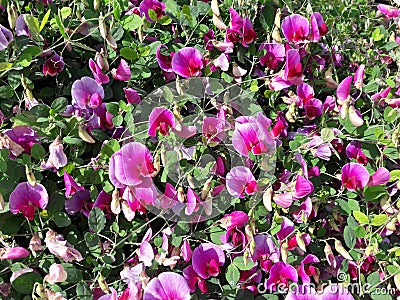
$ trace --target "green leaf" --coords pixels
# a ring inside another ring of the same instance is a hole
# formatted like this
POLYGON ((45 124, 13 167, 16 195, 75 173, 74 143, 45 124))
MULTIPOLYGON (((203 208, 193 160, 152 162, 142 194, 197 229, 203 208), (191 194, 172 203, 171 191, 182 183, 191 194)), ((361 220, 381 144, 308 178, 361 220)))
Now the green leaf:
POLYGON ((109 102, 111 103, 107 103, 106 106, 107 111, 114 115, 118 115, 119 113, 119 107, 120 109, 119 103, 113 102, 109 102))
POLYGON ((135 14, 131 14, 133 15, 124 16, 121 20, 121 24, 125 30, 132 31, 137 29, 143 25, 143 19, 137 15, 135 14))
POLYGON ((13 288, 18 292, 22 294, 31 294, 35 283, 39 283, 43 281, 43 278, 38 274, 34 272, 30 272, 21 275, 16 278, 12 283, 13 288))
POLYGON ((42 145, 38 144, 33 144, 31 151, 31 153, 32 157, 37 158, 35 159, 41 160, 45 157, 46 153, 46 152, 42 145))
POLYGON ((99 208, 94 206, 89 215, 88 220, 89 227, 95 232, 100 232, 104 229, 106 222, 106 218, 103 211, 99 208))
POLYGON ((113 154, 119 150, 120 150, 120 145, 118 141, 113 139, 109 141, 104 145, 103 146, 100 152, 101 156, 106 158, 110 158, 113 154))
POLYGON ((71 220, 67 214, 63 212, 58 212, 53 216, 53 220, 58 227, 66 227, 70 225, 71 225, 71 220))
POLYGON ((356 226, 358 227, 354 228, 354 232, 356 237, 359 238, 365 238, 366 234, 367 234, 365 228, 362 226, 356 226))
POLYGON ((47 23, 51 13, 51 10, 49 9, 44 16, 42 20, 39 28, 39 32, 41 32, 44 28, 46 24, 47 23))
POLYGON ((68 263, 62 263, 62 264, 64 268, 67 273, 67 277, 66 282, 69 283, 75 283, 80 281, 84 278, 83 277, 82 271, 74 267, 72 264, 68 263))
POLYGON ((112 121, 115 126, 119 126, 122 125, 123 121, 124 120, 122 115, 120 114, 112 118, 112 121))
POLYGON ((238 268, 233 264, 229 265, 226 271, 226 276, 225 274, 226 279, 230 285, 230 286, 234 288, 238 282, 240 278, 240 272, 238 268))
POLYGON ((374 216, 374 217, 371 222, 371 225, 374 226, 380 226, 386 223, 388 219, 388 216, 385 214, 382 214, 378 215, 374 216))
POLYGON ((72 12, 72 9, 69 7, 63 7, 62 9, 61 7, 60 13, 62 20, 64 20, 70 16, 72 12))
POLYGON ((187 223, 182 222, 178 222, 175 227, 174 234, 177 236, 181 236, 185 235, 189 232, 190 228, 190 225, 187 223))
POLYGON ((60 113, 64 112, 68 104, 68 100, 64 97, 59 97, 55 99, 51 105, 51 107, 54 111, 56 113, 60 113))
POLYGON ((129 47, 123 47, 120 51, 121 56, 126 59, 129 60, 134 60, 138 59, 139 56, 138 56, 137 52, 133 49, 129 47))
POLYGON ((252 269, 254 267, 254 263, 251 259, 247 259, 245 263, 244 258, 243 256, 239 256, 234 259, 233 264, 235 264, 239 269, 244 271, 252 269))
POLYGON ((23 53, 18 57, 17 62, 18 64, 23 67, 27 67, 31 64, 32 60, 32 55, 29 53, 23 53))
POLYGON ((77 298, 81 300, 92 300, 93 298, 92 293, 87 283, 83 281, 79 282, 76 288, 76 295, 78 296, 77 298))
POLYGON ((73 145, 81 145, 82 143, 82 139, 74 137, 67 137, 69 136, 65 137, 64 136, 63 140, 65 143, 73 145))
POLYGON ((369 224, 369 220, 368 216, 367 216, 362 212, 358 211, 354 211, 353 214, 355 219, 361 224, 369 224))
POLYGON ((353 229, 352 229, 348 226, 346 226, 344 230, 344 239, 347 246, 351 249, 355 246, 356 242, 356 237, 353 229))
POLYGON ((335 136, 333 130, 329 128, 323 128, 321 131, 321 137, 324 142, 329 143, 335 138, 335 136))
POLYGON ((348 202, 348 204, 349 208, 353 211, 359 211, 360 209, 359 203, 355 200, 354 199, 350 199, 348 202))
POLYGON ((3 99, 10 99, 14 94, 14 89, 12 87, 8 86, 0 86, 0 98, 3 99))
POLYGON ((65 28, 60 16, 60 11, 58 11, 58 15, 55 15, 55 20, 59 30, 62 36, 66 39, 68 39, 68 37, 65 31, 65 28))
POLYGON ((42 39, 41 35, 40 37, 39 23, 37 19, 31 15, 29 14, 24 14, 24 20, 30 31, 31 35, 32 38, 37 41, 41 41, 42 39))

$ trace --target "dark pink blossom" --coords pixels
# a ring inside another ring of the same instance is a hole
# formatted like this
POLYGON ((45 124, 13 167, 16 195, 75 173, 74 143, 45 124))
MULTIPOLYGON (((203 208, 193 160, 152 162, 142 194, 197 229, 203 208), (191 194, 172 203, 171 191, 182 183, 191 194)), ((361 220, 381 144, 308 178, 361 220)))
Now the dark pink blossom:
POLYGON ((64 183, 66 188, 65 195, 67 198, 73 195, 78 191, 83 191, 84 189, 85 188, 77 184, 71 175, 69 175, 65 170, 64 172, 64 183))
POLYGON ((391 88, 390 86, 380 92, 375 94, 371 96, 371 99, 381 104, 381 101, 379 100, 387 98, 391 90, 391 88))
POLYGON ((358 163, 365 165, 368 163, 368 159, 363 152, 361 148, 361 143, 357 141, 351 141, 349 145, 346 148, 346 154, 349 159, 356 159, 358 163))
POLYGON ((39 137, 35 131, 35 130, 28 126, 16 126, 16 127, 4 131, 4 135, 5 133, 11 140, 17 144, 22 147, 25 153, 30 155, 32 146, 37 143, 39 143, 38 139, 39 137))
POLYGON ((74 104, 81 108, 86 108, 87 106, 95 108, 101 104, 104 97, 104 91, 103 87, 99 85, 95 80, 89 77, 84 77, 79 80, 76 80, 72 85, 71 92, 73 103, 74 104))
POLYGON ((145 15, 146 19, 150 22, 153 23, 158 20, 165 15, 165 11, 164 13, 165 7, 166 7, 164 3, 156 0, 144 0, 140 3, 139 10, 140 8, 140 13, 145 15), (156 15, 157 20, 153 20, 149 15, 149 9, 153 10, 156 15))
POLYGON ((341 178, 342 182, 342 186, 347 188, 350 191, 354 191, 358 189, 362 189, 368 184, 370 176, 368 171, 367 170, 364 166, 357 163, 348 163, 342 167, 342 173, 341 178))
POLYGON ((272 80, 270 84, 271 89, 277 91, 289 87, 293 85, 302 85, 304 77, 302 69, 302 65, 300 61, 300 55, 297 49, 291 49, 286 52, 286 63, 285 68, 283 72, 279 72, 272 80))
POLYGON ((194 271, 202 278, 205 279, 209 278, 211 276, 215 277, 221 272, 220 267, 224 265, 225 261, 225 255, 223 250, 218 246, 211 243, 203 243, 198 246, 194 251, 192 257, 192 263, 194 271))
POLYGON ((390 181, 390 173, 386 168, 382 167, 381 167, 377 169, 377 171, 373 174, 372 174, 368 182, 368 186, 374 186, 378 185, 385 184, 390 181))
POLYGON ((43 74, 46 76, 56 76, 56 75, 64 70, 65 64, 62 57, 55 53, 54 55, 46 60, 43 65, 43 74))
POLYGON ((283 20, 282 25, 282 30, 284 35, 288 42, 295 43, 295 44, 303 42, 307 40, 309 33, 310 26, 308 20, 304 17, 298 14, 295 14, 288 16, 283 20))
POLYGON ((124 93, 128 103, 131 104, 140 104, 141 100, 141 98, 137 91, 131 88, 123 88, 124 93))
POLYGON ((176 53, 172 52, 169 54, 171 55, 165 55, 161 53, 161 49, 163 48, 168 49, 166 45, 162 44, 161 44, 157 47, 156 54, 156 58, 159 65, 162 70, 166 72, 173 72, 172 65, 172 61, 173 55, 176 53))
POLYGON ((377 7, 380 12, 385 15, 385 17, 390 19, 391 18, 397 18, 400 14, 400 9, 388 5, 380 4, 377 7))
POLYGON ((313 208, 311 198, 307 197, 300 205, 299 209, 294 213, 293 214, 294 220, 298 223, 302 223, 307 222, 307 221, 312 214, 313 212, 313 208))
POLYGON ((27 182, 23 182, 18 184, 14 190, 10 195, 9 200, 9 204, 10 212, 14 214, 20 212, 29 220, 33 220, 36 209, 37 208, 45 209, 48 203, 49 198, 47 191, 43 185, 37 183, 33 186, 27 182))
POLYGON ((201 292, 206 293, 208 292, 208 288, 207 285, 206 280, 199 276, 194 270, 192 265, 190 265, 184 269, 183 270, 183 275, 185 278, 187 282, 191 292, 193 293, 196 291, 196 287, 197 285, 201 292))
POLYGON ((26 249, 22 247, 9 247, 7 248, 1 248, 0 251, 0 260, 10 260, 24 258, 29 256, 30 254, 30 252, 26 249))
POLYGON ((267 66, 269 69, 277 71, 279 67, 279 64, 284 62, 285 58, 285 53, 286 51, 284 45, 279 43, 262 43, 259 48, 259 50, 266 50, 266 54, 264 56, 260 57, 260 64, 263 66, 267 66))
POLYGON ((90 57, 89 63, 89 67, 92 73, 94 78, 99 85, 109 83, 110 79, 109 79, 108 75, 104 74, 101 67, 91 58, 90 57))
POLYGON ((323 293, 321 296, 321 300, 354 300, 354 298, 348 290, 348 289, 340 285, 335 284, 331 284, 325 288, 323 293))
POLYGON ((271 292, 277 290, 278 286, 279 284, 279 286, 283 285, 287 288, 289 287, 290 283, 289 281, 296 282, 298 281, 298 276, 297 272, 295 268, 289 264, 282 262, 278 262, 274 264, 270 270, 269 276, 265 283, 265 287, 271 292))
POLYGON ((157 136, 156 135, 156 131, 159 130, 160 134, 164 136, 170 135, 169 134, 170 128, 174 128, 175 126, 175 119, 173 113, 168 109, 160 107, 155 107, 150 114, 149 119, 149 125, 148 134, 153 137, 157 136))
POLYGON ((272 236, 264 234, 262 235, 256 235, 254 238, 254 242, 255 246, 252 254, 252 258, 254 262, 259 260, 262 268, 265 272, 269 272, 270 268, 272 267, 273 263, 277 263, 280 259, 280 251, 273 241, 272 236))
POLYGON ((229 193, 234 197, 243 198, 247 195, 252 195, 258 191, 257 181, 256 181, 254 176, 249 168, 242 166, 236 166, 230 170, 226 177, 226 187, 229 193))
POLYGON ((365 65, 363 64, 361 64, 357 69, 355 73, 354 74, 354 85, 357 89, 361 90, 362 89, 365 72, 365 65))
POLYGON ((319 12, 316 12, 311 15, 310 19, 311 23, 311 34, 310 41, 314 42, 318 42, 322 36, 325 36, 328 31, 327 25, 326 24, 322 16, 319 12))
POLYGON ((173 71, 177 74, 185 78, 196 77, 200 76, 203 68, 203 60, 202 53, 198 49, 191 47, 186 47, 181 49, 176 53, 174 55, 171 62, 173 71))
POLYGON ((190 289, 184 277, 176 273, 172 272, 164 272, 160 274, 159 273, 158 277, 152 279, 147 285, 144 290, 143 300, 190 300, 190 289))
POLYGON ((317 117, 321 116, 323 111, 323 106, 322 102, 318 99, 314 98, 312 98, 304 104, 304 108, 305 110, 306 116, 309 120, 313 120, 317 117))
POLYGON ((123 59, 121 59, 120 63, 117 69, 115 69, 115 68, 111 70, 111 73, 114 79, 121 81, 129 81, 131 77, 131 71, 129 66, 127 62, 123 59))
POLYGON ((308 254, 301 262, 301 264, 299 268, 298 269, 298 274, 302 280, 302 283, 311 283, 311 276, 315 276, 318 277, 319 273, 318 269, 314 266, 310 264, 319 263, 320 261, 316 256, 312 254, 308 254))
POLYGON ((283 222, 281 223, 281 227, 279 231, 278 231, 276 235, 280 241, 282 241, 289 237, 294 231, 295 227, 294 228, 294 223, 287 218, 285 217, 283 217, 283 222))
POLYGON ((233 43, 240 42, 244 47, 248 47, 248 44, 252 43, 256 39, 257 35, 252 26, 251 21, 247 18, 242 19, 238 13, 233 8, 229 8, 231 18, 230 27, 226 29, 226 39, 233 43))

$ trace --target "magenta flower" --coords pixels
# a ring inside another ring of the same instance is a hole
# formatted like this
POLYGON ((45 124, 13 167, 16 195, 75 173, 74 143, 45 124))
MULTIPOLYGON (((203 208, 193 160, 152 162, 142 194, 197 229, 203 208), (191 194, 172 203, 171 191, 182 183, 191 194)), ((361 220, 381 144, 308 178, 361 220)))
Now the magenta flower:
POLYGON ((185 78, 196 77, 201 75, 201 71, 203 68, 203 61, 201 52, 195 48, 191 47, 186 47, 181 49, 176 53, 174 55, 171 63, 173 71, 177 74, 185 78))
POLYGON ((24 258, 29 256, 30 254, 28 250, 24 248, 20 247, 10 247, 8 248, 1 248, 0 251, 0 260, 10 260, 24 258))
POLYGON ((354 300, 354 298, 348 290, 344 287, 340 285, 334 284, 327 286, 324 290, 323 294, 321 296, 321 300, 354 300))
POLYGON ((156 0, 144 0, 140 3, 139 10, 140 8, 140 13, 145 15, 146 19, 150 22, 153 23, 157 20, 158 20, 163 16, 165 15, 165 11, 164 13, 165 7, 166 7, 164 3, 156 0), (156 15, 157 19, 155 20, 151 19, 149 15, 149 11, 150 9, 154 11, 156 15))
POLYGON ((242 211, 235 211, 233 212, 225 215, 219 222, 220 222, 220 226, 226 229, 230 229, 236 227, 242 227, 248 222, 249 218, 248 214, 242 211))
POLYGON ((20 212, 29 220, 33 220, 36 208, 40 208, 42 209, 46 208, 49 199, 48 194, 44 186, 38 183, 34 186, 27 182, 23 182, 18 184, 12 193, 10 194, 9 201, 10 212, 14 214, 20 212))
POLYGON ((209 143, 211 142, 214 143, 219 143, 224 140, 226 136, 226 132, 225 131, 227 126, 226 125, 225 114, 223 113, 216 117, 208 117, 204 118, 203 122, 202 129, 203 134, 209 143))
POLYGON ((304 108, 306 113, 306 115, 309 120, 313 120, 317 117, 321 116, 323 111, 323 104, 319 99, 313 98, 312 98, 304 104, 304 108))
POLYGON ((0 25, 0 51, 1 51, 7 48, 9 44, 14 40, 13 35, 11 31, 4 27, 5 26, 0 25))
POLYGON ((169 132, 170 128, 174 128, 175 126, 175 119, 173 113, 168 109, 160 107, 155 107, 150 114, 149 119, 149 125, 148 134, 153 137, 157 136, 156 135, 156 131, 159 130, 160 134, 164 136, 170 135, 169 134, 169 132))
POLYGON ((256 235, 254 238, 254 242, 255 246, 252 254, 252 258, 254 262, 260 259, 260 264, 265 272, 269 272, 270 268, 272 267, 273 263, 277 263, 280 259, 280 253, 279 249, 275 244, 271 236, 263 234, 265 235, 256 235))
POLYGON ((176 273, 170 272, 163 272, 157 277, 152 279, 145 288, 144 291, 143 300, 190 300, 190 289, 184 277, 176 273))
POLYGON ((159 65, 162 70, 166 72, 173 72, 172 65, 172 61, 173 55, 176 53, 172 52, 171 51, 170 55, 165 55, 161 53, 161 49, 163 48, 168 49, 164 44, 160 44, 157 48, 156 53, 156 58, 159 65))
POLYGON ((400 9, 388 5, 380 4, 377 7, 380 12, 385 15, 385 17, 390 19, 391 18, 397 18, 400 14, 400 9))
POLYGON ((375 94, 371 96, 371 99, 374 100, 374 101, 379 103, 381 99, 383 99, 387 98, 391 90, 391 87, 390 86, 380 92, 375 94))
POLYGON ((151 176, 155 169, 152 163, 153 159, 151 154, 147 147, 137 142, 132 142, 125 145, 111 156, 109 168, 109 175, 111 183, 118 188, 122 188, 126 186, 144 187, 148 187, 152 185, 152 180, 151 176))
POLYGON ((370 186, 374 186, 378 185, 385 184, 390 180, 390 173, 386 168, 382 167, 381 167, 372 175, 371 176, 367 185, 370 186))
POLYGON ((102 104, 102 100, 105 96, 103 87, 98 85, 96 81, 89 77, 84 77, 79 80, 76 80, 72 85, 71 91, 72 99, 74 104, 81 108, 85 108, 87 106, 95 108, 102 104))
POLYGON ((233 43, 240 42, 244 47, 248 47, 248 44, 252 43, 256 39, 257 35, 252 27, 252 23, 248 18, 242 19, 238 13, 232 8, 230 8, 230 16, 231 20, 230 27, 226 29, 226 37, 227 41, 229 41, 233 43))
POLYGON ((347 188, 350 191, 354 191, 358 189, 362 189, 368 184, 370 176, 369 173, 365 167, 359 164, 355 163, 348 163, 342 167, 342 173, 341 178, 342 182, 342 186, 347 188))
POLYGON ((23 151, 27 154, 31 155, 31 149, 34 144, 39 143, 38 138, 39 137, 35 131, 35 130, 28 126, 16 126, 16 127, 4 131, 4 135, 5 134, 14 142, 23 148, 23 151))
POLYGON ((311 23, 311 34, 310 41, 314 42, 318 42, 321 37, 325 35, 328 31, 328 30, 327 26, 322 16, 319 12, 316 12, 311 15, 310 19, 311 23))
POLYGON ((315 255, 309 254, 301 261, 301 264, 298 270, 298 274, 302 280, 302 283, 311 283, 311 276, 318 276, 319 272, 317 268, 310 264, 317 263, 321 262, 320 261, 315 255))
POLYGON ((121 81, 129 81, 131 77, 131 71, 129 66, 127 62, 123 59, 121 59, 120 63, 117 69, 115 69, 115 68, 111 70, 111 73, 114 79, 121 81))
POLYGON ((283 20, 282 25, 282 30, 285 37, 288 41, 288 42, 292 42, 296 44, 299 43, 306 41, 308 37, 309 33, 310 26, 308 20, 304 17, 300 15, 296 14, 295 14, 288 16, 283 20))
POLYGON ((90 57, 89 63, 89 67, 91 71, 96 82, 100 85, 109 83, 110 79, 109 79, 108 75, 104 74, 101 67, 91 58, 90 57))
POLYGON ((62 57, 55 53, 52 57, 47 59, 43 65, 43 74, 46 76, 56 76, 56 75, 64 70, 65 64, 62 57))
POLYGON ((289 264, 282 262, 278 262, 274 264, 270 270, 270 273, 268 278, 265 283, 265 287, 270 291, 274 291, 277 290, 278 285, 280 286, 282 285, 288 287, 289 287, 289 280, 296 282, 298 281, 298 276, 297 272, 295 268, 289 264))
POLYGON ((361 64, 357 69, 355 73, 354 74, 354 85, 357 89, 361 90, 361 89, 363 85, 364 76, 365 72, 365 65, 363 64, 361 64))
POLYGON ((351 85, 353 78, 352 76, 348 76, 339 84, 336 90, 336 94, 338 99, 339 104, 342 104, 348 100, 349 100, 350 94, 351 85))
POLYGON ((194 293, 196 290, 196 286, 200 287, 199 288, 203 293, 207 293, 208 291, 206 280, 200 277, 194 270, 192 265, 190 265, 184 269, 183 270, 183 275, 185 278, 187 282, 191 292, 194 293))
POLYGON ((137 91, 131 88, 123 88, 124 93, 128 103, 131 104, 140 104, 141 100, 141 98, 137 91))
POLYGON ((240 198, 244 198, 246 194, 251 195, 258 191, 257 183, 254 176, 249 168, 242 166, 237 166, 232 168, 226 177, 226 187, 228 192, 234 197, 240 198))
POLYGON ((302 65, 300 61, 300 55, 297 49, 291 49, 286 52, 286 63, 285 68, 283 73, 281 72, 276 75, 271 81, 270 86, 272 90, 280 90, 291 86, 292 85, 302 85, 304 77, 302 70, 302 65))
POLYGON ((299 209, 294 213, 293 214, 294 220, 298 223, 303 223, 307 221, 311 215, 313 211, 313 208, 311 198, 307 197, 306 200, 301 203, 299 209))
POLYGON ((83 191, 84 189, 85 188, 79 185, 78 185, 72 177, 73 176, 69 175, 65 170, 64 173, 64 183, 66 188, 65 195, 67 198, 73 195, 78 191, 83 191))
POLYGON ((312 286, 306 284, 304 285, 300 285, 295 287, 293 290, 289 291, 288 295, 286 296, 285 300, 320 300, 320 297, 312 286))
POLYGON ((356 141, 351 141, 349 145, 346 148, 346 154, 349 159, 356 159, 359 164, 367 165, 368 159, 363 152, 361 148, 361 143, 356 141))
POLYGON ((285 217, 283 217, 283 222, 281 223, 281 227, 279 231, 278 231, 276 235, 280 241, 282 241, 289 237, 294 231, 295 227, 294 228, 294 223, 287 218, 285 217))
POLYGON ((266 54, 264 56, 260 57, 260 64, 263 66, 267 66, 269 69, 277 71, 280 63, 284 62, 285 58, 285 52, 286 52, 285 48, 283 44, 275 43, 262 43, 259 48, 259 50, 266 50, 266 54))
POLYGON ((224 252, 220 247, 211 243, 203 243, 198 246, 193 252, 192 259, 192 263, 194 271, 202 278, 205 279, 209 278, 211 276, 217 276, 220 272, 220 267, 224 265, 225 261, 225 257, 224 252))

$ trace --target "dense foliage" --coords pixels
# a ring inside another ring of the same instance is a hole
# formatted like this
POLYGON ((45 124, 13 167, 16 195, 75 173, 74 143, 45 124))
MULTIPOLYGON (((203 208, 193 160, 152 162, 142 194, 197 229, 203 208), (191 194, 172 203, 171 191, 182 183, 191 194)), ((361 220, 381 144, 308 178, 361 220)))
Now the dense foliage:
POLYGON ((204 0, 78 0, 38 0, 34 1, 4 0, 0 2, 0 290, 2 299, 186 299, 394 299, 400 295, 400 169, 399 145, 400 141, 400 1, 379 5, 368 0, 296 1, 204 0))

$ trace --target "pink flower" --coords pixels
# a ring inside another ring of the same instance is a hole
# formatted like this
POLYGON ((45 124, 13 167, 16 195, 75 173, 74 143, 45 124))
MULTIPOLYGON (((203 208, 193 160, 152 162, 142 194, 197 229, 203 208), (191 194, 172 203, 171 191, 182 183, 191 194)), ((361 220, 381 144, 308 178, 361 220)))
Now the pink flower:
POLYGON ((72 85, 71 91, 72 99, 74 104, 81 108, 85 108, 87 106, 95 108, 102 104, 102 100, 105 96, 103 87, 98 85, 96 81, 89 77, 84 77, 79 80, 76 80, 72 85))
POLYGON ((198 246, 194 251, 192 257, 192 263, 194 271, 202 278, 205 279, 209 278, 211 276, 215 277, 221 272, 220 267, 224 265, 225 261, 225 255, 223 250, 218 246, 211 243, 203 243, 198 246))
POLYGON ((280 259, 280 253, 279 249, 275 244, 271 236, 264 234, 262 235, 256 235, 254 238, 254 242, 255 246, 253 251, 252 258, 254 262, 260 259, 260 264, 264 271, 269 272, 270 268, 271 268, 273 263, 277 263, 280 259))
POLYGON ((292 85, 302 85, 304 77, 302 70, 302 65, 300 61, 300 55, 297 49, 291 49, 286 52, 286 63, 285 68, 283 73, 281 72, 276 75, 272 80, 270 84, 271 89, 277 91, 291 86, 292 85))
POLYGON ((30 255, 29 251, 24 248, 20 247, 14 247, 12 248, 1 248, 0 251, 0 260, 10 260, 24 258, 29 256, 30 255))
POLYGON ((170 128, 174 128, 175 126, 175 119, 173 113, 168 109, 160 107, 155 107, 150 114, 149 119, 149 125, 148 134, 153 137, 157 136, 156 135, 156 131, 159 130, 160 134, 164 136, 170 135, 169 134, 169 132, 170 128))
POLYGON ((371 99, 374 100, 374 101, 379 103, 381 99, 383 99, 387 98, 391 90, 391 87, 390 86, 380 92, 375 94, 371 96, 371 99))
POLYGON ((171 52, 170 55, 165 55, 161 53, 161 49, 163 48, 168 49, 164 44, 160 44, 157 48, 156 53, 156 58, 159 65, 162 70, 166 72, 173 72, 172 65, 172 58, 174 54, 175 53, 171 52))
POLYGON ((386 168, 382 167, 380 167, 370 178, 367 185, 369 186, 373 186, 385 184, 390 180, 390 173, 386 168))
POLYGON ((154 253, 153 249, 149 241, 150 240, 152 236, 152 231, 150 227, 143 238, 138 251, 139 261, 144 262, 142 263, 146 266, 151 266, 155 256, 154 253))
POLYGON ((89 63, 89 67, 91 71, 96 82, 100 85, 109 83, 110 80, 108 76, 102 72, 102 68, 91 58, 90 57, 89 63))
POLYGON ((230 170, 226 177, 226 187, 229 193, 234 197, 240 198, 244 198, 246 194, 251 195, 258 191, 258 186, 253 174, 252 174, 250 169, 246 167, 242 166, 236 166, 230 170))
POLYGON ((42 209, 46 208, 49 199, 48 194, 44 186, 38 183, 34 186, 27 182, 23 182, 18 184, 12 193, 10 194, 9 201, 10 213, 16 214, 21 211, 25 217, 29 220, 33 220, 36 208, 40 208, 42 209))
POLYGON ((66 241, 62 235, 58 234, 54 230, 49 230, 46 234, 45 243, 49 251, 53 254, 60 259, 64 260, 66 262, 79 261, 83 260, 81 253, 72 246, 66 241))
POLYGON ((264 56, 260 57, 260 64, 263 66, 267 66, 269 69, 277 71, 279 67, 279 64, 284 62, 285 58, 285 52, 286 52, 285 48, 283 44, 275 43, 262 43, 259 48, 259 50, 266 50, 266 54, 264 56))
POLYGON ((356 71, 354 75, 354 85, 357 89, 361 90, 361 89, 363 85, 364 76, 365 72, 365 65, 363 64, 361 64, 356 71))
POLYGON ((64 268, 61 264, 52 264, 49 269, 49 273, 44 277, 44 280, 51 284, 64 282, 67 278, 67 273, 64 268))
POLYGON ((127 62, 123 59, 121 59, 120 63, 117 69, 115 69, 115 68, 111 70, 111 73, 114 79, 121 81, 129 81, 131 77, 131 71, 129 66, 127 62))
POLYGON ((53 168, 58 169, 63 167, 67 165, 67 157, 65 153, 64 154, 63 146, 61 143, 60 137, 57 137, 54 141, 54 142, 50 144, 49 149, 49 153, 50 151, 49 157, 46 163, 42 164, 42 167, 46 169, 51 169, 53 168))
POLYGON ((295 14, 285 17, 285 18, 282 23, 282 30, 285 37, 288 41, 288 42, 292 42, 296 44, 299 43, 306 41, 308 37, 309 31, 309 24, 308 20, 304 17, 300 15, 296 14, 295 14))
POLYGON ((166 6, 163 2, 160 2, 156 0, 143 0, 140 4, 139 9, 140 7, 140 13, 145 15, 146 19, 150 22, 153 23, 157 20, 159 20, 162 16, 166 15, 164 11, 166 6), (156 20, 151 19, 149 15, 149 9, 153 10, 156 15, 156 20))
POLYGON ((227 128, 225 112, 222 108, 216 117, 208 117, 204 118, 202 128, 203 134, 206 138, 208 142, 218 143, 222 141, 223 141, 226 136, 226 132, 225 132, 227 128))
POLYGON ((327 26, 322 16, 319 12, 316 12, 311 15, 310 19, 311 23, 311 34, 310 41, 314 42, 318 42, 321 37, 325 35, 328 31, 328 30, 327 26))
POLYGON ((232 43, 239 42, 245 47, 248 47, 248 44, 252 43, 256 39, 257 35, 252 26, 251 22, 248 18, 242 19, 238 13, 232 8, 230 8, 230 14, 231 20, 230 27, 226 29, 226 40, 232 42, 232 43))
POLYGON ((367 164, 368 160, 368 159, 363 152, 361 148, 361 143, 356 141, 351 141, 349 145, 346 148, 346 154, 349 159, 356 159, 358 163, 365 165, 367 164))
POLYGON ((311 215, 313 211, 313 208, 311 198, 307 197, 300 205, 299 209, 294 213, 293 214, 294 220, 298 223, 302 223, 306 222, 311 215))
POLYGON ((170 272, 163 272, 157 277, 152 279, 145 288, 144 291, 143 300, 190 300, 190 289, 184 277, 176 273, 170 272))
POLYGON ((23 151, 27 154, 31 155, 31 149, 34 144, 39 143, 38 138, 39 137, 35 131, 35 130, 28 126, 16 126, 16 127, 4 131, 4 135, 5 134, 14 142, 23 148, 23 151))
POLYGON ((128 103, 131 104, 140 104, 141 100, 141 98, 137 91, 131 88, 123 88, 124 93, 128 103))
POLYGON ((380 4, 377 7, 380 12, 384 14, 386 18, 397 18, 400 14, 400 9, 388 5, 380 4))
POLYGON ((171 62, 173 71, 177 74, 185 78, 196 77, 201 75, 201 71, 203 68, 203 64, 202 55, 200 51, 195 48, 191 47, 186 47, 179 50, 173 57, 171 62))
POLYGON ((353 77, 352 76, 348 76, 339 84, 336 90, 336 94, 338 99, 339 104, 343 104, 345 101, 349 99, 350 95, 351 84, 353 79, 353 77))
POLYGON ((1 51, 7 48, 9 44, 10 43, 14 40, 12 32, 6 28, 4 26, 0 25, 0 51, 1 51))
POLYGON ((110 180, 113 185, 118 188, 122 188, 126 186, 145 187, 150 187, 152 184, 152 180, 151 176, 155 169, 152 163, 153 159, 151 154, 147 147, 137 142, 132 142, 125 145, 111 156, 109 168, 110 180))
POLYGON ((242 211, 235 211, 233 212, 225 215, 219 222, 220 222, 220 226, 226 229, 229 229, 237 227, 242 227, 248 222, 249 218, 248 214, 242 211))
POLYGON ((309 254, 301 261, 301 265, 298 269, 298 274, 302 280, 302 283, 311 283, 311 279, 310 276, 318 276, 319 274, 318 269, 310 264, 315 263, 319 263, 320 261, 315 255, 309 254))
POLYGON ((73 178, 65 171, 64 172, 64 183, 66 188, 65 195, 67 198, 73 195, 78 191, 83 191, 84 189, 85 188, 77 184, 73 178))
POLYGON ((368 184, 370 176, 369 173, 365 167, 359 164, 355 163, 348 163, 342 167, 342 173, 341 178, 342 182, 342 186, 347 188, 350 191, 354 191, 358 189, 362 189, 368 184))
POLYGON ((56 76, 56 75, 64 70, 65 64, 62 57, 55 53, 51 58, 47 59, 43 65, 43 74, 46 76, 50 75, 51 76, 56 76))
POLYGON ((309 120, 313 120, 317 117, 321 116, 322 114, 323 109, 323 105, 321 101, 319 99, 313 98, 312 98, 304 104, 304 108, 306 113, 306 115, 309 120))
POLYGON ((200 277, 194 270, 192 265, 190 265, 184 269, 183 270, 183 275, 185 278, 187 282, 191 292, 194 293, 196 290, 196 286, 200 287, 199 288, 203 293, 207 293, 208 291, 206 280, 200 277))
POLYGON ((308 284, 304 284, 306 285, 300 285, 295 287, 293 290, 289 291, 288 295, 286 296, 285 300, 322 300, 319 298, 321 298, 317 293, 314 288, 308 284))
POLYGON ((340 285, 334 284, 327 286, 324 290, 323 294, 321 296, 321 300, 354 300, 354 298, 348 290, 344 287, 340 285))
POLYGON ((280 241, 282 241, 289 237, 294 231, 295 227, 294 228, 294 223, 287 218, 285 217, 283 217, 283 222, 281 223, 281 227, 279 231, 278 231, 276 235, 280 241))
POLYGON ((289 287, 289 280, 296 282, 298 281, 298 276, 297 272, 295 268, 289 264, 282 262, 278 262, 274 264, 270 270, 270 273, 268 278, 265 283, 266 288, 270 291, 274 291, 277 290, 278 284, 279 286, 283 285, 287 287, 289 287))

